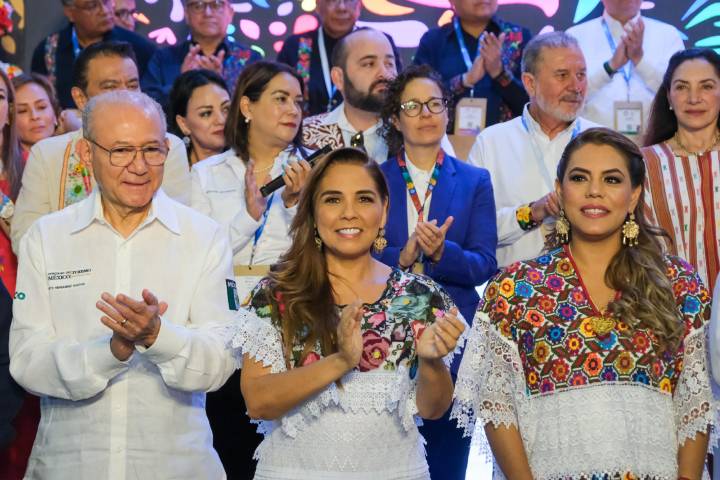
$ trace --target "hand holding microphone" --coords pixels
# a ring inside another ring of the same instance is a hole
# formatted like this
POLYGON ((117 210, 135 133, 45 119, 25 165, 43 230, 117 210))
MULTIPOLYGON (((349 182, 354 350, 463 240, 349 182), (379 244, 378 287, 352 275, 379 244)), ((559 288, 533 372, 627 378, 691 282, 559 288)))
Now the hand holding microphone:
MULTIPOLYGON (((265 185, 260 188, 260 192, 265 198, 286 184, 284 174, 273 179, 265 185)), ((315 152, 305 159, 310 166, 312 167, 317 159, 322 156, 323 156, 331 151, 331 147, 328 145, 315 152)))

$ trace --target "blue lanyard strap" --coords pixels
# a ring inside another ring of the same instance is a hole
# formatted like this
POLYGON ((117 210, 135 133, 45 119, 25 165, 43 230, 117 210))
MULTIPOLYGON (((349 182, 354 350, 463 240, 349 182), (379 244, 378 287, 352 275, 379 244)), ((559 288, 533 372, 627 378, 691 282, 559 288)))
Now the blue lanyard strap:
MULTIPOLYGON (((613 38, 606 20, 603 17, 602 24, 604 32, 613 56, 617 48, 617 46, 613 38)), ((629 83, 632 76, 632 62, 628 62, 629 66, 623 66, 620 70, 622 71, 623 77, 626 83, 629 87, 629 83)))
POLYGON ((256 230, 254 234, 252 247, 249 265, 252 266, 256 251, 259 240, 261 237, 267 223, 268 218, 275 194, 273 193, 268 199, 266 208, 262 216, 261 224, 256 230))
MULTIPOLYGON (((525 116, 527 109, 521 116, 521 121, 524 128, 530 137, 530 141, 537 161, 542 174, 548 186, 552 189, 553 181, 552 176, 545 164, 542 151, 536 142, 532 132, 531 132, 525 116)), ((579 119, 575 119, 575 125, 571 133, 571 139, 574 139, 580 132, 581 125, 579 119)))
MULTIPOLYGON (((460 22, 456 15, 453 19, 453 23, 458 43, 464 62, 466 66, 466 71, 469 71, 472 67, 474 59, 475 58, 471 59, 464 38, 460 22)), ((482 35, 478 40, 478 44, 475 56, 476 59, 479 54, 481 43, 482 35)), ((471 91, 471 97, 474 92, 474 85, 471 91)))
POLYGON ((71 36, 72 44, 73 48, 74 58, 77 58, 81 50, 81 49, 75 28, 73 26, 72 30, 72 34, 71 36))

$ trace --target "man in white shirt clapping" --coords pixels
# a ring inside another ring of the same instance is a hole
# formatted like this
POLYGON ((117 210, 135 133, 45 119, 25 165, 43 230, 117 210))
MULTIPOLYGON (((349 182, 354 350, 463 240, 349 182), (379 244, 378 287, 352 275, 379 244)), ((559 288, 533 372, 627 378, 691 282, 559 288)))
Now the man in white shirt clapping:
POLYGON ((654 96, 660 85, 670 57, 676 52, 685 48, 679 31, 674 26, 640 15, 642 0, 602 0, 604 11, 600 17, 569 28, 566 32, 577 39, 586 59, 588 72, 587 104, 583 114, 586 118, 635 138, 642 134, 654 96))
POLYGON ((170 199, 160 188, 168 147, 164 114, 158 104, 140 92, 116 91, 90 98, 83 115, 83 138, 77 144, 77 154, 91 166, 98 186, 86 199, 37 220, 20 242, 18 282, 10 340, 11 373, 18 383, 41 398, 41 419, 26 478, 81 479, 222 479, 226 475, 215 451, 204 407, 205 392, 219 388, 236 368, 233 358, 224 345, 222 330, 233 320, 239 303, 234 288, 230 250, 225 233, 217 223, 170 199))
POLYGON ((575 39, 562 32, 551 32, 534 37, 525 48, 522 60, 522 80, 530 99, 521 116, 509 121, 491 126, 479 134, 468 156, 468 161, 491 172, 497 215, 498 246, 497 253, 498 267, 504 267, 516 261, 534 258, 541 253, 546 236, 560 209, 554 186, 557 165, 563 151, 570 140, 585 129, 599 126, 577 116, 583 107, 587 85, 585 60, 575 39))

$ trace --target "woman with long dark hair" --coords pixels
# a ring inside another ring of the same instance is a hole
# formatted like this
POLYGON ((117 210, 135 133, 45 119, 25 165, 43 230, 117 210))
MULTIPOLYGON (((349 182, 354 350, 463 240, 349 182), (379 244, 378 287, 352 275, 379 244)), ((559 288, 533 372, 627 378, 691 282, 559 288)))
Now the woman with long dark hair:
MULTIPOLYGON (((456 159, 442 150, 441 143, 448 124, 448 95, 439 76, 427 65, 407 67, 390 85, 383 113, 383 132, 392 156, 381 168, 388 182, 391 203, 385 236, 389 245, 377 258, 388 265, 424 273, 445 288, 465 318, 472 318, 480 298, 475 290, 497 272, 495 254, 497 240, 493 191, 489 172, 456 159)), ((432 477, 464 480, 470 444, 447 418, 425 422, 420 430, 427 442, 429 464, 432 477)), ((456 375, 459 363, 456 358, 451 374, 456 375)))
POLYGON ((215 72, 210 70, 199 69, 185 72, 176 79, 170 92, 169 99, 168 131, 182 138, 187 150, 188 160, 191 166, 200 161, 223 152, 226 148, 225 131, 225 126, 230 106, 230 94, 223 78, 215 72))
MULTIPOLYGON (((192 167, 191 206, 228 228, 232 250, 236 285, 240 300, 244 298, 290 245, 288 230, 294 216, 299 195, 311 166, 303 159, 307 153, 300 145, 301 122, 302 82, 294 70, 283 64, 261 61, 247 66, 238 79, 225 126, 225 137, 229 150, 201 161, 192 167), (285 187, 267 197, 261 196, 260 187, 279 175, 284 175, 285 187)), ((250 478, 254 469, 252 455, 260 439, 247 417, 245 405, 237 387, 240 375, 238 371, 218 392, 208 395, 207 413, 214 433, 214 444, 230 478, 250 478)))
POLYGON ((561 246, 537 258, 512 264, 489 284, 477 312, 458 376, 453 414, 469 435, 477 422, 482 427, 499 469, 507 479, 576 479, 652 478, 697 480, 708 477, 704 467, 710 435, 716 437, 717 405, 712 395, 707 358, 706 335, 710 296, 694 269, 682 259, 662 254, 659 238, 663 233, 646 223, 643 203, 645 167, 639 148, 622 134, 600 127, 580 133, 566 148, 557 169, 556 189, 562 208, 555 230, 561 246))
POLYGON ((291 229, 292 245, 250 295, 245 316, 231 344, 242 353, 242 390, 251 417, 258 419, 265 439, 258 449, 257 479, 360 478, 387 479, 429 479, 422 438, 416 426, 416 417, 439 418, 450 405, 453 386, 447 366, 465 326, 450 298, 433 280, 386 266, 371 256, 371 249, 382 250, 387 242, 381 233, 387 219, 388 191, 380 168, 359 150, 347 148, 331 152, 314 167, 303 191, 291 229))
POLYGON ((647 201, 650 220, 664 229, 670 236, 668 247, 672 253, 688 260, 697 270, 702 280, 712 291, 720 268, 719 238, 716 219, 718 200, 716 189, 720 166, 720 55, 709 49, 687 49, 672 56, 662 82, 654 100, 642 151, 647 165, 647 201))

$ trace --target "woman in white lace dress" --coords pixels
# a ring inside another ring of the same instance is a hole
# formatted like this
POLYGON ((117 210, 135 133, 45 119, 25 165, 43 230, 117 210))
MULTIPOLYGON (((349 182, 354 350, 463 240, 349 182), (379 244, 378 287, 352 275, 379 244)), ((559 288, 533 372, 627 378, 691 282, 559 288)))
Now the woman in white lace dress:
POLYGON ((383 229, 387 215, 388 190, 379 167, 357 149, 339 149, 326 156, 311 172, 291 228, 292 246, 246 300, 243 321, 231 342, 242 356, 241 388, 251 417, 258 419, 265 438, 256 452, 258 463, 255 479, 429 479, 422 438, 416 428, 416 417, 437 418, 443 415, 451 403, 453 385, 447 366, 465 326, 448 295, 429 279, 386 266, 370 257, 371 248, 384 249, 383 229))
POLYGON ((657 239, 659 232, 645 225, 642 204, 645 169, 640 150, 624 136, 606 129, 589 129, 570 142, 559 163, 556 187, 563 209, 555 228, 561 246, 535 259, 512 264, 490 283, 478 309, 458 376, 453 415, 468 434, 479 424, 496 460, 495 478, 555 480, 579 479, 588 480, 640 479, 667 480, 708 478, 703 465, 710 437, 715 437, 717 407, 712 397, 706 353, 706 334, 710 297, 694 269, 683 260, 662 254, 657 239))

